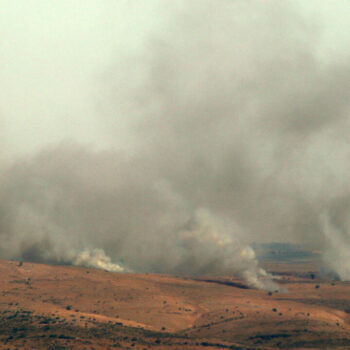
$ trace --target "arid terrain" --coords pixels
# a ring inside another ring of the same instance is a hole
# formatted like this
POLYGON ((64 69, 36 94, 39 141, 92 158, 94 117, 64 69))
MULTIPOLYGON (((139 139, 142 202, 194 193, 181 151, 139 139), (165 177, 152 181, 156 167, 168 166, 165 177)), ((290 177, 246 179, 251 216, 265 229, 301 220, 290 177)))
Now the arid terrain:
POLYGON ((278 274, 281 291, 277 292, 249 289, 242 281, 228 277, 198 277, 194 278, 151 274, 120 274, 94 269, 66 266, 56 266, 4 260, 0 262, 0 349, 9 349, 188 349, 210 348, 215 349, 346 348, 350 347, 350 283, 322 279, 312 270, 317 268, 316 263, 301 264, 265 262, 265 267, 278 274))

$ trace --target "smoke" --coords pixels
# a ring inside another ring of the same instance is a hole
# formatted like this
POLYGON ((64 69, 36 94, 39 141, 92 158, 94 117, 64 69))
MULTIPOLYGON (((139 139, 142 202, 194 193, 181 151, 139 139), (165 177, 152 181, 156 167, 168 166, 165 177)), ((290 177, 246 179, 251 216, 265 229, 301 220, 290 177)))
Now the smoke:
POLYGON ((74 261, 74 265, 81 266, 98 268, 114 272, 125 272, 125 268, 118 264, 112 263, 110 257, 106 256, 105 252, 101 249, 96 249, 91 250, 93 251, 86 250, 82 252, 78 255, 74 261))
POLYGON ((109 146, 102 150, 67 140, 26 157, 19 157, 1 168, 0 183, 0 257, 101 267, 111 271, 164 272, 192 274, 238 274, 254 287, 276 289, 265 272, 259 266, 249 242, 274 240, 302 243, 325 252, 325 262, 343 278, 350 278, 346 266, 350 249, 348 198, 350 194, 348 149, 350 74, 348 61, 330 57, 326 62, 318 56, 320 29, 313 21, 305 19, 293 2, 226 1, 150 2, 165 21, 151 33, 137 54, 120 54, 99 80, 97 102, 102 133, 109 146), (331 219, 321 220, 322 213, 329 213, 331 219))
POLYGON ((342 203, 338 203, 337 208, 332 208, 327 212, 322 213, 320 220, 324 231, 326 242, 326 250, 324 256, 325 263, 331 273, 342 280, 350 280, 350 268, 349 264, 350 260, 350 233, 349 198, 343 199, 340 199, 342 203))
POLYGON ((2 238, 1 257, 103 268, 110 271, 167 272, 187 274, 230 274, 234 272, 243 277, 252 287, 262 287, 265 282, 259 281, 258 276, 267 276, 259 267, 253 251, 249 246, 242 245, 238 238, 243 235, 242 229, 230 218, 219 218, 203 208, 192 208, 162 179, 158 179, 153 168, 142 158, 124 157, 115 152, 97 152, 80 145, 66 143, 43 152, 26 162, 19 161, 4 173, 1 190, 2 238), (120 262, 114 264, 108 254, 120 262))

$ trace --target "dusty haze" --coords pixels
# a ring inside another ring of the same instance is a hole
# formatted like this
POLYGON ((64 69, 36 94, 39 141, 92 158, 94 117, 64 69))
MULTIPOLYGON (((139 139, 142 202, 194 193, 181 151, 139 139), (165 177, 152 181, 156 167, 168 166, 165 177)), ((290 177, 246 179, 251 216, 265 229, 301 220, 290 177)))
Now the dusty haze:
POLYGON ((0 257, 95 266, 117 271, 126 270, 201 274, 238 273, 255 287, 266 286, 268 276, 259 266, 249 243, 253 241, 286 241, 303 243, 324 253, 325 264, 343 279, 350 279, 350 186, 349 182, 350 74, 348 44, 346 35, 348 7, 345 3, 325 1, 314 15, 299 2, 245 1, 205 1, 124 2, 94 1, 74 5, 63 1, 63 5, 31 1, 37 11, 29 18, 24 15, 24 9, 3 1, 11 22, 4 37, 2 60, 8 65, 0 69, 5 79, 12 71, 1 105, 3 148, 1 153, 0 214, 0 257), (339 36, 330 30, 334 14, 340 14, 339 36))

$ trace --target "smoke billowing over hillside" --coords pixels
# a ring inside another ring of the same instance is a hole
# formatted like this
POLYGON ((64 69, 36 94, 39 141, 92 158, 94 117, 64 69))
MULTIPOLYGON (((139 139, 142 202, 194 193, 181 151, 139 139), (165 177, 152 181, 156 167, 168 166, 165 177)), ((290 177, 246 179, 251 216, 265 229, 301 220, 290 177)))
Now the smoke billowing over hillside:
POLYGON ((137 53, 117 55, 114 63, 102 69, 104 79, 97 79, 96 105, 100 106, 95 122, 101 126, 96 132, 96 139, 105 139, 109 146, 99 150, 74 140, 60 142, 26 156, 18 156, 2 165, 0 182, 0 257, 96 266, 118 271, 122 270, 209 274, 238 273, 254 287, 263 287, 260 278, 267 275, 259 266, 249 242, 275 240, 303 243, 324 252, 326 263, 344 279, 350 278, 347 266, 350 255, 350 201, 348 132, 350 127, 350 67, 335 57, 323 62, 316 53, 321 30, 311 20, 307 21, 291 3, 247 1, 207 1, 150 2, 165 19, 163 24, 151 33, 137 53))

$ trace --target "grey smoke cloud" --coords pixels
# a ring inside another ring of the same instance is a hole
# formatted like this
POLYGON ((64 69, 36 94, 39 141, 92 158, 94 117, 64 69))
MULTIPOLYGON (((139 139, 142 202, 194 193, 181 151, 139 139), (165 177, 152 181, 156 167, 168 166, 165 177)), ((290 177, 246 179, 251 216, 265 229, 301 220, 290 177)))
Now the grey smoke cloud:
POLYGON ((3 243, 0 247, 1 257, 65 263, 75 263, 87 266, 110 266, 113 271, 123 267, 137 271, 215 274, 238 273, 253 286, 261 288, 266 273, 259 267, 249 242, 276 240, 303 243, 325 252, 325 262, 344 279, 350 278, 350 273, 345 267, 348 258, 331 258, 350 246, 349 225, 349 154, 348 149, 350 74, 349 65, 336 58, 324 62, 317 55, 319 28, 305 19, 290 2, 208 1, 179 2, 169 7, 158 4, 159 13, 167 19, 148 39, 137 55, 120 55, 99 81, 103 93, 95 101, 101 108, 98 120, 111 147, 103 151, 71 141, 66 141, 2 167, 0 190, 0 234, 3 243), (124 147, 117 151, 119 135, 123 135, 124 147))
POLYGON ((2 205, 1 209, 2 257, 61 263, 67 263, 104 268, 113 271, 139 271, 172 272, 188 274, 211 273, 239 273, 253 286, 261 288, 264 284, 257 279, 258 274, 266 278, 266 273, 259 268, 253 251, 238 241, 242 229, 230 219, 219 219, 207 210, 190 206, 163 179, 159 179, 148 159, 124 157, 114 152, 95 152, 79 145, 66 143, 39 154, 27 162, 20 161, 4 173, 1 191, 2 205), (113 263, 100 247, 104 249, 118 263, 113 263))
POLYGON ((195 206, 201 205, 227 215, 234 215, 250 233, 268 238, 287 238, 294 240, 301 236, 312 242, 319 229, 318 216, 321 206, 327 207, 330 197, 339 195, 347 185, 347 137, 343 132, 349 128, 349 67, 335 61, 325 65, 318 60, 316 53, 317 29, 305 24, 298 15, 285 5, 233 2, 208 2, 192 2, 170 22, 164 35, 159 35, 152 41, 143 61, 137 65, 137 71, 143 71, 145 78, 130 90, 121 83, 126 79, 119 70, 115 80, 122 79, 115 92, 117 111, 134 120, 143 152, 147 151, 154 168, 159 170, 160 176, 171 182, 174 189, 195 206))

